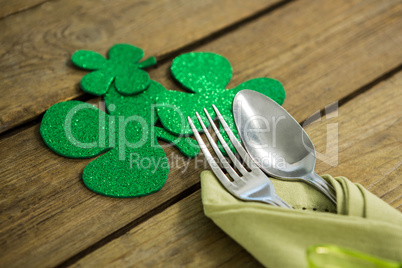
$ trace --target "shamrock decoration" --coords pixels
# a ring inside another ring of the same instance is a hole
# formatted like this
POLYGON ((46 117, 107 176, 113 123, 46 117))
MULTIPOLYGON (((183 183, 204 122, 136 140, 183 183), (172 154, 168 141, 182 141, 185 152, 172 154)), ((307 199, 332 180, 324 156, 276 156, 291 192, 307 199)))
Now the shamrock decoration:
POLYGON ((174 60, 171 69, 173 76, 192 93, 168 91, 160 84, 151 80, 146 72, 141 69, 156 63, 154 56, 140 63, 144 51, 136 47, 124 44, 117 44, 110 49, 108 60, 96 52, 82 50, 75 52, 72 58, 73 63, 82 68, 95 71, 84 76, 81 81, 82 90, 92 94, 103 96, 106 108, 106 113, 85 102, 75 101, 62 102, 54 105, 46 112, 42 120, 40 132, 45 143, 55 152, 68 158, 92 158, 98 156, 86 166, 83 172, 83 182, 88 188, 97 193, 114 197, 130 197, 146 195, 160 190, 167 178, 169 169, 167 156, 156 140, 160 139, 173 143, 185 156, 194 157, 199 151, 196 141, 181 134, 192 134, 185 118, 205 108, 214 115, 211 105, 215 104, 221 111, 230 126, 234 126, 231 108, 234 95, 242 89, 252 89, 267 95, 281 104, 286 96, 279 81, 266 78, 252 79, 230 90, 224 89, 231 78, 232 72, 230 64, 224 57, 211 53, 189 53, 181 55, 174 60), (154 126, 158 120, 162 123, 163 128, 154 126))
POLYGON ((148 86, 150 82, 149 75, 144 71, 142 69, 150 66, 156 64, 156 60, 154 56, 142 62, 139 62, 145 53, 139 48, 126 44, 116 44, 110 49, 108 54, 109 58, 108 60, 98 53, 92 51, 82 50, 77 51, 72 55, 72 62, 77 66, 89 70, 95 70, 95 71, 84 76, 81 81, 81 87, 84 91, 94 95, 100 96, 106 94, 112 83, 114 81, 118 92, 125 95, 131 95, 139 93, 145 90, 148 86))
POLYGON ((165 152, 157 142, 157 138, 173 143, 185 156, 192 157, 197 155, 199 150, 195 141, 187 137, 178 137, 155 125, 158 119, 156 111, 154 107, 159 97, 167 90, 155 81, 150 80, 148 74, 140 69, 156 63, 155 57, 138 64, 143 55, 143 50, 130 45, 119 44, 112 47, 109 52, 109 61, 97 53, 90 51, 76 51, 72 58, 73 63, 82 68, 96 71, 86 75, 81 81, 81 85, 84 91, 97 95, 103 95, 107 112, 102 111, 88 103, 77 101, 62 102, 54 105, 46 112, 42 120, 40 131, 44 142, 54 151, 63 156, 71 158, 90 158, 99 156, 87 165, 83 172, 83 182, 88 188, 97 193, 114 197, 130 197, 146 195, 159 190, 167 179, 169 167, 165 152))
MULTIPOLYGON (((211 104, 216 105, 231 128, 236 133, 232 112, 232 105, 233 99, 237 92, 243 89, 249 89, 257 91, 275 100, 278 104, 282 104, 285 98, 285 92, 281 84, 276 80, 268 78, 258 78, 247 81, 230 90, 225 89, 231 78, 232 74, 232 69, 230 63, 222 56, 212 53, 207 53, 193 52, 191 53, 183 54, 175 58, 171 67, 171 71, 175 79, 192 93, 187 93, 175 91, 167 91, 161 101, 161 105, 158 106, 158 115, 162 124, 166 129, 175 134, 191 134, 192 132, 186 120, 187 116, 194 118, 195 112, 199 112, 203 120, 207 127, 209 125, 205 115, 202 111, 205 107, 214 118, 215 114, 211 104)), ((202 130, 197 120, 193 120, 198 130, 202 130)))
POLYGON ((132 96, 124 96, 119 93, 113 83, 105 97, 108 114, 87 103, 78 101, 71 101, 63 102, 53 105, 44 115, 41 126, 40 131, 44 141, 55 152, 63 156, 71 158, 90 158, 101 155, 86 166, 83 173, 83 182, 88 188, 97 193, 114 197, 130 197, 146 195, 159 190, 167 179, 169 168, 166 155, 155 139, 159 138, 174 143, 187 157, 195 157, 198 153, 198 147, 193 139, 176 137, 159 127, 154 127, 157 117, 152 116, 153 112, 151 106, 155 101, 156 96, 166 89, 155 81, 151 81, 148 89, 142 93, 132 96))

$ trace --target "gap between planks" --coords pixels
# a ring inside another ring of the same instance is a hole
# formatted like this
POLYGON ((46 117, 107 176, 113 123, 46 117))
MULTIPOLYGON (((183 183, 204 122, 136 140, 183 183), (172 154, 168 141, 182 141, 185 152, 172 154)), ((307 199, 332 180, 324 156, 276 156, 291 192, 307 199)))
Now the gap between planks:
MULTIPOLYGON (((136 227, 137 230, 130 231, 128 239, 123 241, 127 242, 122 246, 126 245, 128 249, 128 252, 123 252, 121 256, 116 256, 116 260, 117 262, 125 257, 127 257, 126 262, 130 263, 130 259, 128 256, 131 248, 131 252, 136 250, 132 246, 137 243, 141 245, 148 244, 148 245, 144 247, 149 247, 149 242, 152 238, 149 237, 149 229, 155 228, 159 230, 158 225, 160 225, 162 221, 161 219, 164 219, 164 224, 169 224, 165 221, 171 217, 180 218, 172 215, 179 210, 180 204, 176 204, 171 207, 173 208, 168 208, 167 212, 150 220, 150 224, 142 224, 142 226, 136 227), (148 234, 145 234, 146 240, 139 236, 136 240, 132 234, 144 231, 148 234)), ((393 84, 392 82, 396 81, 400 84, 402 80, 402 72, 401 72, 391 77, 382 84, 377 85, 375 88, 373 86, 372 91, 366 91, 367 94, 363 95, 356 101, 359 107, 366 105, 368 106, 364 108, 374 105, 379 96, 380 92, 397 92, 397 90, 392 88, 393 84)), ((192 225, 197 225, 193 228, 195 233, 194 237, 200 238, 201 242, 195 238, 197 245, 195 250, 191 251, 196 253, 198 249, 201 250, 202 246, 206 239, 206 234, 210 235, 211 232, 214 232, 219 229, 210 220, 206 220, 206 217, 203 215, 197 220, 193 220, 194 215, 192 217, 190 214, 189 219, 190 223, 187 224, 192 225), (209 227, 209 231, 205 232, 205 228, 208 229, 209 227), (197 222, 199 220, 203 222, 201 224, 197 222), (202 226, 204 225, 208 227, 202 226)), ((184 207, 187 213, 191 213, 196 215, 203 214, 199 192, 185 198, 182 202, 182 207, 184 207), (196 214, 188 207, 196 206, 198 210, 196 214)), ((174 242, 170 241, 173 247, 178 247, 185 246, 182 244, 193 239, 187 237, 193 233, 187 230, 177 235, 176 240, 174 237, 172 241, 174 242), (182 238, 185 242, 181 241, 182 238), (176 242, 178 245, 174 245, 176 242)), ((96 256, 102 255, 103 251, 107 256, 108 252, 108 249, 114 249, 112 248, 120 243, 118 242, 112 242, 115 244, 106 246, 105 249, 101 249, 101 251, 79 263, 81 265, 85 265, 96 264, 97 260, 96 256)), ((351 105, 347 105, 344 109, 348 110, 341 114, 343 120, 347 119, 349 114, 354 110, 353 103, 351 105)), ((227 250, 230 246, 223 249, 220 247, 215 245, 214 248, 217 250, 222 250, 222 252, 214 253, 218 255, 222 254, 225 255, 224 250, 228 254, 232 256, 229 260, 237 255, 227 250)), ((211 238, 214 239, 219 239, 223 237, 229 243, 233 244, 234 248, 237 244, 232 241, 233 240, 221 231, 219 234, 220 238, 211 238)), ((154 250, 157 254, 164 255, 168 254, 168 250, 161 247, 154 250), (159 250, 162 252, 161 254, 159 250)), ((244 262, 251 261, 254 259, 249 255, 245 255, 240 258, 244 262)), ((392 99, 389 101, 382 104, 386 104, 386 103, 395 105, 399 101, 396 99, 392 99)), ((352 119, 353 124, 349 122, 349 128, 356 123, 356 120, 358 120, 359 116, 355 116, 352 119)), ((176 255, 171 257, 173 258, 178 257, 171 263, 178 261, 177 264, 184 259, 176 255)), ((361 149, 360 141, 356 141, 352 147, 357 147, 361 149)), ((210 261, 211 261, 211 266, 221 265, 224 263, 217 263, 211 260, 213 259, 213 256, 210 261)), ((315 128, 313 129, 321 128, 325 123, 317 125, 311 127, 315 128)), ((344 147, 344 151, 339 153, 347 154, 348 146, 344 147)), ((159 235, 164 236, 169 236, 169 234, 165 234, 166 231, 162 231, 159 235)), ((202 259, 198 254, 192 261, 202 259)), ((137 264, 144 264, 144 257, 142 260, 140 259, 137 264)), ((392 114, 395 116, 395 111, 391 111, 391 113, 389 108, 387 112, 392 114)), ((387 132, 387 128, 380 130, 377 134, 380 134, 385 130, 387 132)), ((107 257, 103 260, 101 256, 101 261, 111 261, 107 257)), ((387 99, 387 97, 393 97, 388 95, 384 97, 383 96, 382 100, 387 99)), ((320 169, 325 171, 325 167, 321 165, 320 169)), ((174 225, 175 221, 173 219, 170 225, 174 225)), ((342 133, 352 133, 348 130, 342 133)), ((376 182, 370 182, 371 185, 376 184, 376 182)), ((138 253, 134 256, 141 257, 138 253)), ((222 259, 220 257, 214 256, 218 259, 222 259)), ((369 137, 374 138, 375 134, 369 137)), ((132 260, 136 261, 135 257, 131 259, 132 260)), ((170 229, 172 227, 166 227, 166 229, 170 229)), ((213 249, 208 252, 214 252, 213 249)), ((199 253, 202 255, 207 253, 203 253, 199 253)), ((362 110, 359 115, 361 116, 362 110)), ((401 206, 397 206, 398 209, 401 206)), ((371 121, 370 117, 368 120, 371 121)), ((395 190, 398 186, 394 188, 395 190)), ((378 109, 375 111, 378 112, 378 109)), ((109 265, 112 263, 108 263, 109 265)), ((333 120, 334 118, 330 119, 333 120)), ((390 122, 386 123, 389 124, 390 122)), ((375 169, 376 167, 372 168, 375 169)))
MULTIPOLYGON (((73 256, 60 264, 56 267, 67 267, 77 262, 81 259, 114 240, 117 239, 144 222, 157 215, 163 212, 171 206, 186 198, 201 189, 200 182, 198 182, 181 193, 175 196, 154 209, 153 209, 142 216, 129 223, 111 234, 95 243, 86 249, 73 256)), ((359 96, 371 90, 375 90, 376 86, 390 79, 402 71, 402 65, 399 66, 384 74, 346 96, 338 101, 338 110, 343 106, 359 96)), ((320 117, 313 116, 314 120, 312 121, 304 120, 299 123, 305 127, 316 122, 325 116, 333 112, 333 110, 328 110, 322 109, 321 111, 320 117)))
MULTIPOLYGON (((186 43, 178 46, 172 50, 163 51, 159 54, 155 55, 159 62, 159 64, 169 61, 178 55, 193 48, 210 42, 251 22, 275 10, 277 10, 295 0, 274 0, 270 2, 266 2, 267 6, 251 11, 254 12, 249 15, 241 16, 238 20, 234 20, 211 30, 205 33, 205 36, 198 36, 193 40, 185 40, 186 43)), ((0 119, 5 121, 0 126, 0 133, 8 130, 17 126, 39 118, 45 111, 46 109, 41 102, 39 105, 40 109, 39 111, 37 108, 32 111, 27 106, 23 107, 23 110, 27 109, 28 112, 22 111, 22 115, 21 118, 14 118, 9 114, 5 115, 5 117, 0 119)), ((58 101, 56 102, 79 98, 85 93, 79 92, 69 91, 68 95, 58 96, 58 101)), ((22 106, 25 104, 19 104, 22 106)))
POLYGON ((206 45, 219 38, 223 38, 226 35, 242 27, 243 27, 257 19, 279 9, 284 7, 288 4, 296 0, 284 0, 266 8, 250 16, 232 24, 227 26, 227 27, 212 33, 208 35, 203 38, 196 40, 176 50, 163 54, 158 57, 158 64, 164 64, 172 60, 181 54, 193 51, 195 49, 201 46, 206 45))
POLYGON ((301 121, 300 124, 301 126, 305 127, 315 122, 325 115, 331 113, 335 109, 339 108, 345 104, 349 102, 360 95, 363 94, 382 82, 389 79, 398 73, 402 71, 402 63, 395 68, 394 68, 380 76, 376 78, 347 95, 336 102, 337 105, 330 104, 308 118, 301 121))
POLYGON ((151 210, 145 214, 112 233, 104 238, 95 243, 84 250, 80 252, 58 265, 55 267, 67 267, 75 263, 81 259, 95 251, 106 244, 124 235, 128 232, 133 229, 137 226, 155 216, 161 213, 167 209, 171 206, 175 204, 199 190, 201 189, 200 181, 177 195, 166 201, 159 206, 151 210))
MULTIPOLYGON (((354 91, 344 97, 337 102, 338 106, 336 107, 340 107, 350 101, 354 98, 362 94, 371 89, 371 88, 393 76, 402 70, 402 64, 395 68, 394 68, 354 91)), ((43 112, 35 118, 30 121, 17 126, 2 133, 0 133, 0 140, 10 137, 19 133, 31 127, 40 123, 45 112, 43 112)), ((305 127, 318 120, 326 114, 332 111, 331 105, 329 105, 319 111, 308 118, 301 121, 298 123, 302 126, 305 127)), ((94 97, 90 94, 84 93, 84 94, 71 100, 76 100, 86 102, 90 102, 99 99, 99 97, 94 97)))
POLYGON ((0 12, 0 20, 4 19, 10 16, 15 15, 22 12, 28 11, 30 10, 38 7, 45 3, 54 0, 28 0, 30 1, 22 0, 15 0, 11 1, 7 0, 0 0, 0 6, 3 8, 0 12), (8 7, 3 3, 7 3, 9 5, 8 7))
MULTIPOLYGON (((351 73, 356 73, 356 76, 359 72, 362 73, 363 73, 365 77, 377 77, 379 74, 384 73, 385 70, 388 70, 385 68, 383 68, 381 72, 377 72, 376 71, 375 76, 373 72, 372 72, 362 69, 360 65, 355 65, 360 68, 357 69, 358 73, 354 72, 351 73)), ((366 80, 362 81, 360 81, 358 85, 354 87, 350 85, 350 83, 349 82, 348 88, 351 88, 348 90, 346 91, 350 92, 350 89, 356 88, 359 88, 363 83, 363 85, 366 84, 366 80)), ((328 79, 326 80, 322 78, 323 77, 317 77, 321 74, 320 73, 319 71, 318 73, 314 75, 315 79, 320 78, 321 80, 323 79, 323 82, 321 84, 329 81, 328 80, 328 79)), ((98 240, 92 240, 94 241, 90 244, 90 243, 81 249, 81 251, 90 245, 95 242, 99 240, 99 237, 101 238, 103 236, 99 236, 97 239, 98 240)), ((316 85, 313 85, 313 89, 318 90, 322 89, 321 88, 320 84, 316 85)), ((285 78, 285 81, 289 81, 288 79, 291 77, 287 71, 288 75, 286 80, 285 78)), ((388 64, 387 66, 388 68, 391 66, 395 66, 395 64, 388 64)), ((186 186, 187 188, 194 184, 190 184, 186 186)), ((338 48, 338 45, 334 46, 333 44, 332 47, 338 48)), ((240 79, 246 79, 244 77, 240 77, 240 79)), ((110 232, 114 232, 117 228, 113 230, 110 232)), ((323 103, 327 103, 329 102, 327 99, 327 101, 323 103)), ((126 223, 121 225, 122 226, 124 226, 128 221, 126 223)), ((170 198, 164 199, 167 200, 172 197, 168 197, 170 198)), ((337 62, 335 62, 335 65, 337 65, 337 62)), ((181 189, 182 192, 185 189, 181 189)), ((291 94, 296 93, 298 92, 294 92, 291 94)), ((279 60, 279 64, 281 63, 279 60)), ((342 78, 340 77, 338 76, 338 78, 342 78)), ((356 53, 356 50, 352 50, 355 51, 356 53)), ((294 104, 295 103, 291 104, 294 105, 294 104)), ((321 105, 320 105, 321 107, 323 106, 321 105)), ((272 22, 271 19, 270 21, 272 22)), ((362 57, 364 58, 363 55, 362 57)), ((239 78, 237 78, 238 79, 239 81, 239 78)), ((319 102, 322 103, 324 102, 319 102)), ((86 230, 89 231, 91 230, 86 230)), ((71 245, 74 246, 76 245, 71 245)), ((75 251, 78 252, 80 251, 75 251)), ((246 30, 248 30, 247 28, 246 30)), ((244 32, 243 30, 242 32, 244 32)), ((294 58, 293 56, 292 58, 294 58)), ((256 69, 255 71, 257 71, 256 69)), ((291 72, 290 74, 292 74, 291 72)), ((301 119, 300 117, 299 119, 301 119)), ((53 220, 52 222, 54 222, 53 220)), ((76 225, 75 227, 77 227, 76 225)), ((105 237, 104 235, 103 237, 105 237)), ((280 23, 279 24, 280 26, 280 23)), ((352 47, 353 49, 353 46, 352 47)), ((322 56, 322 53, 321 54, 322 56)), ((336 79, 335 80, 336 82, 336 79)))
MULTIPOLYGON (((157 68, 158 65, 161 65, 171 61, 176 57, 181 54, 192 51, 194 49, 202 45, 208 44, 218 38, 222 38, 227 34, 259 18, 272 12, 273 11, 283 7, 287 4, 296 0, 283 0, 257 12, 247 17, 216 31, 211 33, 204 37, 184 45, 183 46, 171 51, 163 53, 157 56, 157 65, 152 68, 157 68)), ((45 112, 44 111, 28 119, 28 121, 23 122, 11 128, 6 130, 2 133, 0 132, 0 141, 4 138, 9 137, 18 133, 40 122, 45 112)), ((96 99, 94 97, 84 92, 83 92, 78 96, 70 100, 89 101, 92 97, 92 99, 96 99)), ((45 2, 52 1, 53 0, 49 0, 45 2)), ((37 5, 44 4, 41 3, 37 5)))
MULTIPOLYGON (((44 115, 46 111, 44 111, 30 120, 26 122, 20 124, 16 126, 1 133, 0 134, 0 141, 4 139, 15 135, 27 129, 36 125, 40 124, 44 115)), ((87 93, 83 94, 70 100, 72 100, 86 102, 90 102, 95 103, 94 101, 100 98, 98 97, 94 97, 94 96, 87 93)))

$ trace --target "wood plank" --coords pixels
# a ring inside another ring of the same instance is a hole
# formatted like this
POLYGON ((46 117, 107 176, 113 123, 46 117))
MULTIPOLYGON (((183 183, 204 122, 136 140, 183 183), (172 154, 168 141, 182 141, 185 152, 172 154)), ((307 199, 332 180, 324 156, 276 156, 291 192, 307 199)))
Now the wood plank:
MULTIPOLYGON (((282 82, 287 94, 284 106, 299 122, 317 112, 325 106, 340 99, 385 73, 401 64, 402 60, 402 50, 400 46, 402 42, 402 1, 344 1, 336 5, 328 2, 314 1, 300 1, 289 5, 282 9, 274 11, 271 16, 265 16, 239 29, 196 49, 198 51, 212 51, 227 57, 233 66, 233 78, 228 88, 232 88, 242 82, 257 77, 272 77, 282 82)), ((159 68, 151 71, 151 77, 160 78, 162 73, 168 72, 169 62, 159 68)), ((162 76, 166 78, 158 81, 168 88, 177 88, 177 84, 168 77, 162 76)))
POLYGON ((328 155, 317 160, 317 171, 322 174, 326 173, 336 176, 345 176, 354 182, 359 183, 378 196, 396 208, 401 198, 401 176, 402 152, 400 148, 402 144, 402 138, 400 134, 402 127, 401 113, 402 107, 402 97, 399 93, 402 83, 402 73, 400 72, 392 78, 380 84, 373 89, 346 104, 339 111, 339 115, 320 122, 316 122, 305 129, 313 141, 317 151, 328 155), (331 148, 325 149, 332 144, 326 142, 328 138, 335 140, 336 130, 332 134, 324 128, 338 127, 338 145, 339 157, 336 161, 336 150, 331 148))
MULTIPOLYGON (((390 191, 396 187, 400 189, 402 153, 399 149, 402 145, 400 134, 402 130, 402 122, 400 116, 402 98, 398 91, 402 86, 402 72, 393 78, 379 85, 340 108, 338 117, 331 113, 328 119, 323 119, 307 127, 306 130, 313 140, 318 150, 326 148, 328 137, 333 136, 326 131, 327 126, 333 126, 338 124, 339 140, 339 165, 332 167, 322 161, 318 162, 317 169, 318 173, 328 173, 335 176, 339 175, 348 176, 352 181, 361 183, 379 196, 390 191)), ((256 266, 255 260, 245 250, 239 251, 239 245, 223 232, 210 220, 205 217, 202 210, 200 191, 197 192, 179 202, 118 238, 105 245, 79 261, 73 267, 81 267, 107 265, 116 267, 123 266, 164 266, 185 265, 193 267, 230 267, 234 266, 241 267, 246 264, 256 266)), ((332 149, 328 152, 333 158, 337 157, 337 150, 332 149)), ((395 198, 401 202, 401 195, 395 198)))
MULTIPOLYGON (((36 125, 17 134, 3 139, 0 143, 0 152, 4 159, 0 168, 0 173, 4 179, 0 187, 1 203, 0 240, 6 247, 0 254, 0 262, 6 266, 50 266, 55 265, 85 249, 106 236, 132 222, 193 185, 198 181, 203 159, 199 158, 191 161, 191 167, 182 171, 184 160, 172 149, 166 149, 172 167, 167 183, 161 191, 153 195, 134 199, 120 199, 106 198, 92 193, 85 188, 81 181, 82 170, 89 160, 75 160, 59 157, 46 148, 37 132, 40 126, 36 125), (178 164, 173 164, 176 156, 178 164)), ((216 51, 220 45, 226 45, 227 53, 221 53, 232 60, 235 71, 232 85, 253 77, 266 75, 266 66, 261 65, 260 58, 266 59, 266 49, 272 54, 272 49, 265 47, 257 49, 252 44, 261 41, 262 32, 270 31, 276 28, 291 37, 283 39, 277 32, 276 40, 280 43, 272 43, 268 46, 287 48, 281 53, 271 56, 278 61, 286 75, 280 77, 288 91, 289 100, 299 93, 287 85, 296 79, 300 81, 295 75, 303 75, 294 71, 287 71, 282 62, 288 62, 290 70, 297 69, 297 61, 304 62, 300 54, 300 46, 324 69, 318 58, 325 59, 328 66, 341 66, 345 61, 345 54, 338 52, 342 50, 351 51, 356 62, 353 70, 349 68, 358 78, 359 83, 351 82, 341 73, 330 80, 317 69, 305 73, 304 79, 316 82, 303 89, 312 96, 322 91, 323 80, 330 84, 335 82, 347 92, 351 92, 365 83, 363 76, 367 79, 392 66, 394 61, 389 55, 397 56, 395 41, 384 38, 384 32, 388 34, 397 30, 395 19, 388 20, 396 12, 392 2, 351 1, 343 2, 321 4, 311 3, 308 7, 302 2, 295 2, 268 16, 239 29, 221 38, 217 42, 230 38, 227 43, 210 43, 210 47, 204 46, 203 50, 216 51), (338 32, 327 37, 319 44, 329 49, 314 48, 310 41, 309 48, 303 45, 312 36, 316 38, 327 32, 338 32), (360 57, 366 58, 366 52, 372 47, 373 58, 383 57, 384 67, 361 62, 360 57), (386 27, 373 31, 373 23, 381 20, 387 22, 386 27), (248 48, 243 51, 243 66, 236 55, 240 47, 248 48), (362 37, 356 42, 351 42, 352 36, 358 34, 362 37), (288 35, 295 26, 299 25, 293 35, 288 35), (321 31, 314 25, 322 25, 326 31, 321 31), (238 40, 249 40, 237 47, 238 40), (316 13, 314 24, 308 19, 316 13), (253 68, 254 74, 246 66, 261 66, 253 68), (387 47, 387 53, 376 47, 387 47), (369 43, 369 49, 363 45, 369 43), (367 27, 360 27, 363 22, 367 27), (346 39, 349 43, 345 46, 346 39)), ((155 81, 169 82, 165 65, 150 74, 155 81)), ((310 105, 322 108, 326 103, 321 98, 311 97, 310 105)), ((304 111, 297 109, 292 112, 298 119, 304 111)))
POLYGON ((73 1, 52 1, 26 12, 0 20, 1 41, 0 52, 0 74, 2 98, 0 105, 0 132, 4 131, 38 116, 55 103, 74 98, 83 94, 79 87, 79 81, 86 72, 73 68, 69 58, 76 49, 91 49, 104 54, 114 43, 128 43, 141 47, 147 56, 153 55, 160 57, 185 45, 205 37, 271 6, 280 0, 233 1, 223 0, 218 2, 214 0, 200 1, 173 0, 165 1, 100 1, 95 0, 87 1, 71 0, 73 1))
POLYGON ((191 186, 198 180, 199 174, 195 169, 182 170, 186 160, 174 149, 165 149, 171 167, 169 178, 162 190, 152 195, 133 199, 122 199, 103 197, 88 190, 81 181, 82 170, 90 160, 68 159, 56 155, 44 145, 39 136, 39 128, 36 126, 0 143, 0 152, 7 160, 2 163, 0 173, 3 180, 0 186, 0 240, 2 244, 2 252, 0 252, 0 265, 6 267, 53 266, 82 250, 120 228, 150 211, 191 186), (13 146, 15 150, 7 152, 8 146, 13 146), (26 159, 22 163, 21 158, 26 159))
POLYGON ((50 0, 15 0, 11 1, 7 0, 0 0, 0 19, 13 14, 19 12, 30 9, 31 8, 37 6, 42 3, 49 1, 50 0))
POLYGON ((200 190, 193 194, 135 228, 123 236, 107 244, 70 267, 98 267, 102 266, 123 267, 216 267, 220 266, 227 267, 263 267, 254 258, 220 229, 209 219, 203 213, 200 190))

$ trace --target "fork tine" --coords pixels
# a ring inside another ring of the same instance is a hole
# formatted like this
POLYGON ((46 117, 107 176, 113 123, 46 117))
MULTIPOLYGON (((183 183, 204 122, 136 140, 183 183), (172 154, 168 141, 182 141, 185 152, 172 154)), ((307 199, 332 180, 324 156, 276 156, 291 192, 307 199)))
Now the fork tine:
POLYGON ((196 114, 196 115, 201 126, 206 136, 214 151, 218 157, 220 161, 226 170, 233 179, 234 180, 236 181, 240 179, 240 178, 233 168, 230 166, 227 160, 223 155, 207 129, 200 116, 197 111, 196 114))
POLYGON ((223 172, 214 159, 203 141, 195 126, 190 117, 187 117, 188 121, 198 143, 203 153, 213 172, 217 177, 219 180, 226 188, 231 187, 232 183, 229 179, 223 172))
POLYGON ((216 126, 215 125, 211 117, 206 109, 204 107, 204 112, 206 115, 214 131, 222 145, 224 149, 233 163, 234 165, 243 175, 249 173, 239 161, 227 144, 223 138, 220 132, 216 126))
POLYGON ((256 166, 254 162, 239 142, 223 118, 221 114, 215 105, 212 105, 213 108, 217 116, 219 121, 223 127, 231 142, 235 148, 236 150, 249 167, 253 169, 257 167, 256 166))

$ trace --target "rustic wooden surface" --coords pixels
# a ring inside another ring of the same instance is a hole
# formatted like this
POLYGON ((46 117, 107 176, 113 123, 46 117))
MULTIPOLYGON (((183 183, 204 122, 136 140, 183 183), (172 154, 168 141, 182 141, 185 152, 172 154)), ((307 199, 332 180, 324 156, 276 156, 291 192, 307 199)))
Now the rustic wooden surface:
POLYGON ((325 162, 318 162, 317 172, 345 176, 360 183, 394 207, 402 211, 401 162, 401 125, 402 49, 402 3, 398 1, 246 1, 106 1, 101 5, 94 5, 95 1, 19 1, 13 5, 0 1, 10 12, 0 11, 1 46, 0 51, 0 93, 0 132, 7 131, 0 137, 1 173, 0 194, 0 267, 53 266, 145 265, 236 266, 254 266, 258 263, 203 215, 199 192, 199 174, 206 167, 202 157, 190 160, 184 158, 171 146, 165 150, 172 168, 167 182, 161 191, 149 196, 131 199, 113 199, 94 194, 85 188, 81 181, 82 170, 90 160, 67 159, 54 154, 44 144, 39 134, 40 116, 50 106, 60 101, 77 98, 90 99, 79 90, 79 80, 86 72, 72 67, 68 60, 75 49, 91 49, 104 53, 115 43, 130 43, 143 48, 147 56, 156 55, 162 63, 150 71, 151 78, 170 88, 178 88, 169 75, 168 69, 174 56, 189 51, 213 51, 230 59, 234 72, 229 88, 251 78, 266 76, 276 78, 284 84, 287 94, 284 106, 300 122, 306 122, 306 129, 325 162), (339 131, 338 147, 331 138, 332 146, 327 150, 327 126, 337 126, 339 131), (341 108, 320 119, 312 115, 335 103, 341 108))
MULTIPOLYGON (((315 143, 317 151, 328 154, 324 162, 319 159, 315 170, 320 174, 343 175, 364 186, 393 206, 397 207, 402 205, 401 171, 400 167, 402 155, 400 148, 402 144, 402 138, 396 134, 402 132, 402 123, 400 116, 402 98, 394 88, 402 88, 402 73, 401 73, 369 90, 343 106, 338 111, 330 113, 319 121, 306 127, 306 131, 315 143), (338 136, 339 152, 335 150, 326 150, 328 134, 334 136, 338 136), (330 165, 339 160, 339 164, 335 167, 330 165), (331 128, 327 134, 327 126, 331 128)), ((200 190, 173 205, 161 213, 137 226, 118 238, 100 248, 79 261, 76 265, 84 267, 90 266, 95 267, 100 265, 127 266, 151 266, 155 263, 155 259, 163 259, 166 266, 176 265, 181 266, 187 265, 196 266, 201 263, 215 267, 223 265, 244 267, 247 263, 255 267, 255 262, 250 255, 238 249, 238 245, 209 220, 202 216, 202 208, 200 190), (186 254, 179 254, 182 248, 186 248, 186 254), (208 258, 212 251, 214 258, 208 258)))
POLYGON ((279 0, 231 1, 227 0, 189 1, 184 0, 164 1, 117 1, 111 0, 100 3, 96 0, 88 1, 73 0, 75 1, 49 1, 30 10, 0 20, 1 39, 0 56, 1 54, 0 68, 8 72, 0 72, 1 88, 4 100, 0 105, 0 132, 4 131, 24 122, 34 119, 55 103, 79 97, 83 94, 79 87, 79 80, 86 71, 77 71, 70 62, 71 54, 78 49, 90 49, 104 53, 115 43, 129 43, 145 49, 146 56, 153 55, 162 59, 182 48, 207 38, 236 23, 265 10, 279 0))
POLYGON ((20 12, 30 9, 43 3, 49 0, 16 0, 12 1, 4 0, 0 0, 0 19, 17 13, 20 12))

